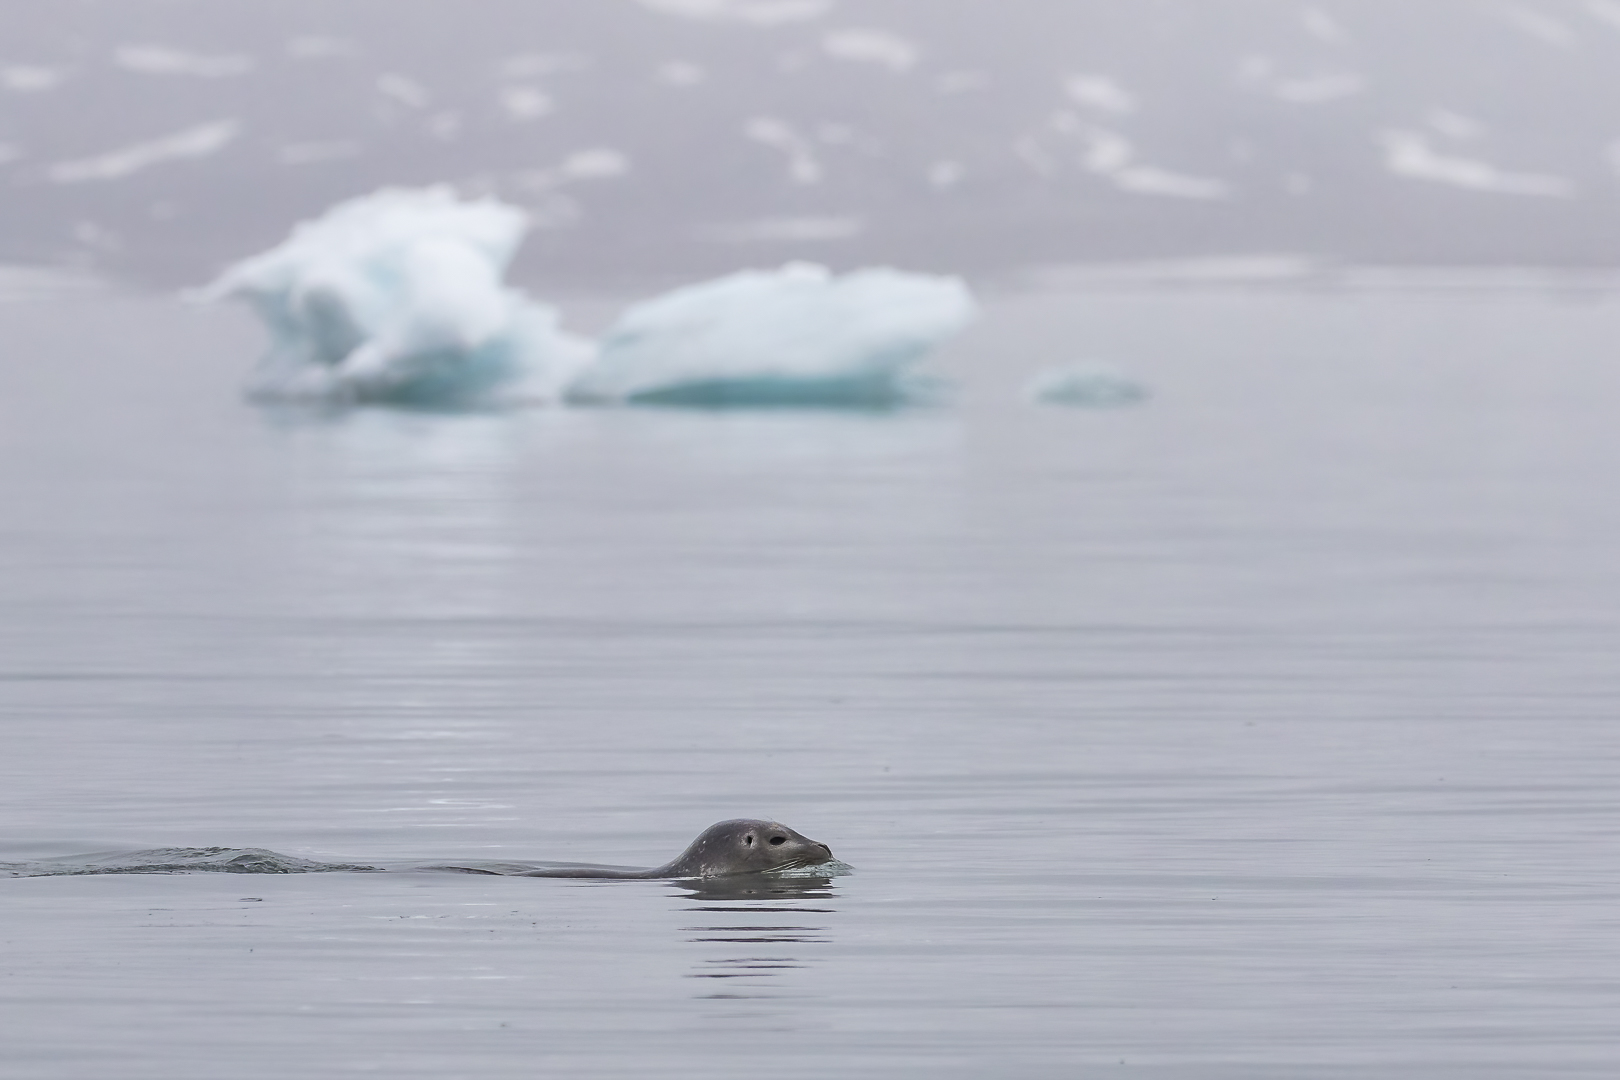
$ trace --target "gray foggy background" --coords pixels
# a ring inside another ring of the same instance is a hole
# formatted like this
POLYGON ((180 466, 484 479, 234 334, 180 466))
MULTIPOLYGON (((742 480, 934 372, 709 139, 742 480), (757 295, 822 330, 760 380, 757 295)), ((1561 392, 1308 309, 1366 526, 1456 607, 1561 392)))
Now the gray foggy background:
POLYGON ((292 223, 380 185, 449 182, 529 207, 542 230, 527 246, 520 275, 590 283, 705 272, 806 254, 838 266, 877 260, 981 274, 1038 264, 1284 253, 1338 263, 1592 266, 1609 263, 1620 248, 1620 0, 1320 0, 474 0, 56 0, 7 0, 0 57, 1 260, 92 268, 155 283, 191 282, 280 238, 292 223))

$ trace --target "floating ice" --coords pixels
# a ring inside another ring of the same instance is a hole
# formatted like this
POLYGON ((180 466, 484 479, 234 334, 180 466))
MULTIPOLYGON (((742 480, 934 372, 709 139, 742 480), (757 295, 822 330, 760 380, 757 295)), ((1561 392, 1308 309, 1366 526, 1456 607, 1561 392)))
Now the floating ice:
POLYGON ((254 69, 255 63, 251 57, 242 55, 197 55, 158 45, 122 45, 114 52, 117 65, 131 72, 154 75, 182 75, 206 78, 222 78, 246 74, 254 69))
POLYGON ((48 170, 48 175, 55 183, 74 183, 120 179, 131 174, 165 162, 208 157, 222 150, 237 138, 241 129, 240 121, 230 119, 192 127, 158 139, 129 146, 89 158, 58 163, 48 170))
POLYGON ((285 48, 288 55, 299 60, 329 59, 354 55, 358 51, 352 43, 340 39, 314 35, 305 35, 292 38, 286 42, 285 48))
POLYGON ((1249 89, 1292 104, 1310 105, 1326 103, 1361 94, 1367 90, 1367 79, 1353 71, 1324 72, 1298 77, 1289 77, 1282 74, 1278 63, 1268 56, 1254 55, 1244 59, 1238 70, 1238 82, 1249 89))
POLYGON ((915 44, 897 35, 885 31, 866 29, 847 29, 828 33, 823 39, 823 49, 829 55, 837 59, 858 63, 868 63, 886 67, 899 74, 908 71, 918 63, 919 49, 915 44))
POLYGON ((810 140, 784 121, 771 117, 756 117, 745 124, 744 131, 749 139, 780 151, 786 156, 791 179, 796 183, 806 185, 819 183, 824 177, 824 169, 816 157, 810 140))
POLYGON ((26 93, 34 93, 53 89, 61 83, 66 76, 63 70, 37 65, 10 65, 0 67, 0 84, 9 90, 26 93))
POLYGON ((419 83, 405 76, 393 73, 387 73, 378 77, 376 84, 378 91, 388 97, 410 108, 417 109, 425 109, 432 103, 432 94, 419 83))
POLYGON ((1434 108, 1426 114, 1425 123, 1436 132, 1456 141, 1470 141, 1479 139, 1489 134, 1489 127, 1481 121, 1446 109, 1434 108))
POLYGON ((919 382, 910 370, 928 352, 971 322, 977 308, 961 280, 870 268, 836 278, 825 267, 795 262, 775 271, 747 271, 677 290, 628 309, 602 341, 598 359, 568 389, 571 400, 594 403, 647 403, 704 406, 814 406, 877 407, 901 403, 917 394, 919 382))
POLYGON ((506 397, 551 399, 592 355, 589 343, 560 332, 555 313, 503 284, 502 277, 528 225, 523 212, 493 200, 462 202, 445 186, 418 190, 389 189, 336 206, 316 220, 302 224, 278 247, 232 266, 201 294, 203 299, 240 298, 250 302, 270 331, 273 340, 250 384, 250 394, 261 399, 330 402, 379 402, 433 406, 476 404, 506 397))
POLYGON ((1064 80, 1064 87, 1069 96, 1077 103, 1100 112, 1117 116, 1137 112, 1138 104, 1134 96, 1112 79, 1101 75, 1076 74, 1064 80))
MULTIPOLYGON (((1192 199, 1217 200, 1226 198, 1230 192, 1227 184, 1219 179, 1182 174, 1137 162, 1136 148, 1121 135, 1106 128, 1060 123, 1056 128, 1065 135, 1076 135, 1087 143, 1082 162, 1089 171, 1109 179, 1121 190, 1136 194, 1192 199)), ((1040 171, 1048 171, 1050 164, 1039 164, 1039 148, 1031 148, 1038 157, 1030 163, 1040 171)))
POLYGON ((1139 403, 1147 398, 1148 392, 1144 386, 1115 369, 1100 365, 1074 365, 1039 372, 1028 384, 1026 392, 1030 399, 1043 404, 1086 407, 1114 407, 1139 403))
POLYGON ((1321 9, 1311 8, 1301 12, 1302 24, 1308 33, 1319 40, 1329 44, 1341 44, 1348 40, 1349 36, 1342 26, 1329 14, 1321 9))
POLYGON ((659 66, 654 75, 661 82, 672 87, 683 88, 695 86, 708 80, 708 72, 702 66, 684 61, 669 61, 659 66))
POLYGON ((499 95, 500 104, 508 117, 515 121, 530 121, 547 115, 555 111, 555 103, 551 96, 534 86, 517 85, 503 88, 499 95))
POLYGON ((1482 160, 1444 154, 1434 149, 1422 133, 1392 129, 1382 133, 1386 168, 1395 175, 1493 193, 1542 197, 1567 198, 1575 194, 1575 184, 1557 175, 1506 172, 1482 160))
POLYGON ((833 242, 850 239, 860 235, 866 230, 866 223, 861 218, 847 217, 803 217, 773 218, 721 224, 700 230, 698 236, 723 243, 784 242, 800 243, 813 242, 833 242))
POLYGON ((728 21, 770 26, 818 18, 831 8, 833 0, 639 0, 642 6, 661 13, 696 20, 720 22, 728 21))

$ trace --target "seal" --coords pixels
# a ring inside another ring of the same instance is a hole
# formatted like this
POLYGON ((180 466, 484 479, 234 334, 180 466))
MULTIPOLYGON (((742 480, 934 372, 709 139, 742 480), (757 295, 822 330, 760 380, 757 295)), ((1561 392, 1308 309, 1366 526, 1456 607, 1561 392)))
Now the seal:
MULTIPOLYGON (((713 824, 695 839, 679 857, 661 866, 647 869, 570 864, 496 863, 445 865, 374 866, 351 863, 324 863, 283 855, 263 849, 205 848, 173 848, 123 853, 111 852, 22 863, 0 862, 0 878, 92 874, 215 872, 246 874, 423 870, 495 875, 567 878, 701 880, 815 867, 834 862, 830 848, 776 822, 753 819, 734 819, 713 824)), ((827 870, 830 877, 848 870, 840 864, 827 870)))
POLYGON ((617 879, 701 879, 743 874, 775 872, 823 864, 833 860, 831 849, 778 822, 753 819, 734 819, 716 823, 705 830, 677 858, 661 866, 644 870, 615 869, 603 867, 567 866, 527 870, 516 876, 617 879))

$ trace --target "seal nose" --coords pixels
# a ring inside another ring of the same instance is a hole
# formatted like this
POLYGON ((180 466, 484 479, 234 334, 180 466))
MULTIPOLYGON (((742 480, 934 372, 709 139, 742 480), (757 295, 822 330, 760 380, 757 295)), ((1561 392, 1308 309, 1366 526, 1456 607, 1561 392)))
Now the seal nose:
POLYGON ((819 848, 825 855, 827 860, 831 860, 833 857, 830 847, 825 844, 817 842, 815 846, 819 848))

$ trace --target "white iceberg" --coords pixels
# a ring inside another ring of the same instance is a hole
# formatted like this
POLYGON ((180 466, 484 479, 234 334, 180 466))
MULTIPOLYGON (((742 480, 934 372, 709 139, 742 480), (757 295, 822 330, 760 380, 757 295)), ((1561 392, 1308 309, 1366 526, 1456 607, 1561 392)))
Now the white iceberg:
POLYGON ((273 342, 250 381, 249 394, 261 399, 342 403, 376 402, 428 406, 455 406, 511 399, 552 399, 592 357, 592 344, 561 332, 555 312, 503 284, 504 274, 529 224, 522 211, 494 200, 459 201, 448 187, 415 190, 389 189, 346 202, 301 225, 281 245, 232 266, 200 294, 203 299, 242 298, 251 304, 268 328, 273 342))
POLYGON ((1026 395, 1033 401, 1044 404, 1078 407, 1104 408, 1138 404, 1149 396, 1145 386, 1114 368, 1102 365, 1073 365, 1050 369, 1037 373, 1026 386, 1026 395))
POLYGON ((569 400, 596 404, 633 403, 703 406, 801 406, 884 407, 912 399, 923 382, 912 373, 918 360, 973 320, 977 306, 961 280, 878 268, 837 276, 817 265, 794 263, 775 271, 747 271, 679 289, 627 309, 601 342, 598 357, 568 388, 569 400))

